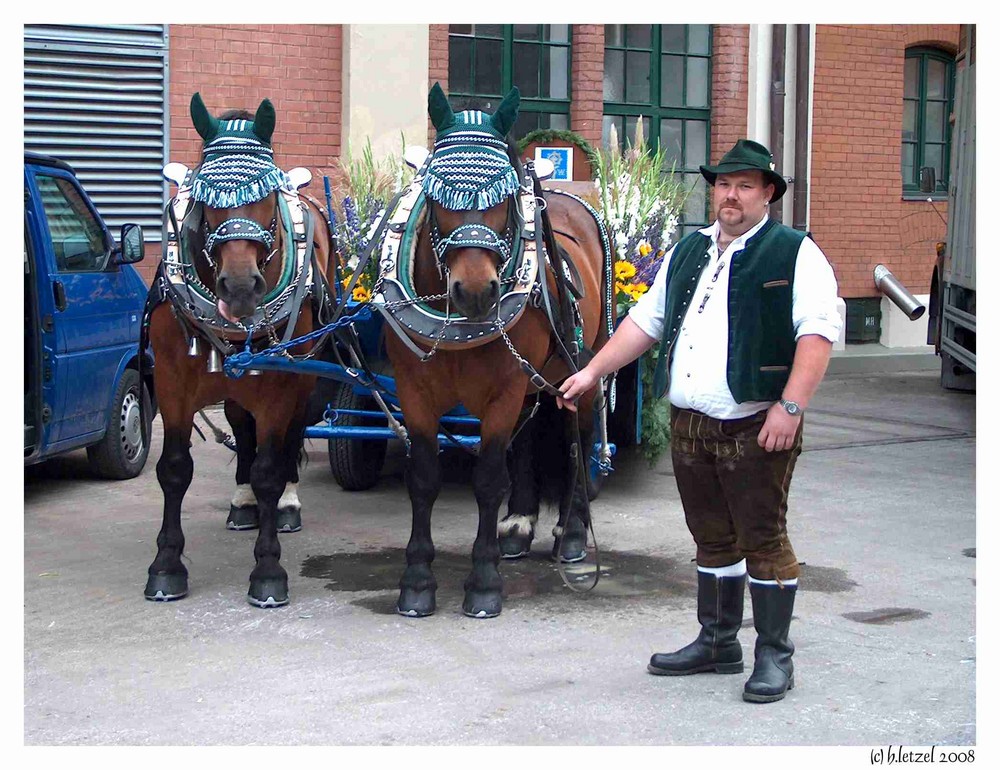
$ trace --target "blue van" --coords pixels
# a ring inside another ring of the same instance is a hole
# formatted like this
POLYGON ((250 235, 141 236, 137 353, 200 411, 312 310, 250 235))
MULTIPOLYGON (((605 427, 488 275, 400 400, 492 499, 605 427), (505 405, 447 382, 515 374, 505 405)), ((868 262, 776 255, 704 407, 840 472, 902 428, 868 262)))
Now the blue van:
POLYGON ((117 244, 69 164, 45 155, 24 151, 24 263, 25 388, 24 453, 26 466, 60 453, 85 447, 92 470, 101 477, 117 479, 133 478, 142 471, 149 452, 149 427, 154 411, 151 359, 139 364, 139 339, 147 288, 132 264, 144 258, 144 241, 139 225, 124 224, 117 244))

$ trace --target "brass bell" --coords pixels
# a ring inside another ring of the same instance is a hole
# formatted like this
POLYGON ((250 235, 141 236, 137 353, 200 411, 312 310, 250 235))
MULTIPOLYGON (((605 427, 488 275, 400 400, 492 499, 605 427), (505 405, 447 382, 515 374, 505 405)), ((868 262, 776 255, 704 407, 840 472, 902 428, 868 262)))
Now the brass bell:
POLYGON ((188 357, 199 357, 201 353, 200 339, 196 336, 192 336, 189 342, 188 349, 188 357))
POLYGON ((209 350, 207 371, 210 373, 218 373, 223 371, 222 358, 218 350, 214 347, 209 350))

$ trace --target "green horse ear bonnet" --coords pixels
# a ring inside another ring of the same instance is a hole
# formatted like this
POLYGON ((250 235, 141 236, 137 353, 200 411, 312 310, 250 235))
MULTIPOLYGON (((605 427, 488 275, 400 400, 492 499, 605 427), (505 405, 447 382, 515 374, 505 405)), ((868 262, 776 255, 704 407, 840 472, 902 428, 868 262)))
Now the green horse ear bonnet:
POLYGON ((204 142, 202 163, 193 182, 191 198, 214 208, 222 209, 239 207, 261 199, 278 189, 287 188, 291 185, 286 174, 275 165, 270 141, 275 127, 275 110, 268 98, 262 101, 253 120, 219 120, 209 113, 199 93, 195 93, 191 101, 191 114, 194 125, 204 142))
POLYGON ((510 91, 492 115, 476 110, 466 110, 454 113, 440 85, 435 83, 428 96, 428 112, 437 132, 433 155, 423 183, 423 191, 427 197, 452 210, 486 210, 505 200, 519 189, 520 181, 507 153, 507 135, 517 118, 520 96, 516 87, 510 91))

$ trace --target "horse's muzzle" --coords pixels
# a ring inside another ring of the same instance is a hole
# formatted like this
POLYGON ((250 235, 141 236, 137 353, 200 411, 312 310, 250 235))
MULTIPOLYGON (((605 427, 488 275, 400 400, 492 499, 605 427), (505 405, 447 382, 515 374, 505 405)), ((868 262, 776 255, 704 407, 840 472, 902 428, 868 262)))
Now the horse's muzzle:
POLYGON ((258 272, 237 277, 221 274, 216 283, 216 293, 220 301, 219 306, 220 313, 232 321, 244 318, 252 315, 263 300, 266 288, 266 282, 261 273, 258 272))
POLYGON ((499 283, 498 279, 493 279, 477 290, 469 288, 464 281, 453 281, 450 290, 452 304, 463 315, 471 321, 483 321, 496 312, 496 306, 499 299, 499 283))

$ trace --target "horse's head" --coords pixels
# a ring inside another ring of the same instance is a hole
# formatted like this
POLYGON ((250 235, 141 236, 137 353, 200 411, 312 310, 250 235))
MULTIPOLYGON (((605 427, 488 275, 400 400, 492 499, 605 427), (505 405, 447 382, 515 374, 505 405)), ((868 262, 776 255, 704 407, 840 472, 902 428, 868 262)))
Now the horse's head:
POLYGON ((203 205, 204 254, 213 270, 219 314, 233 322, 252 315, 262 303, 268 288, 264 273, 267 262, 278 247, 278 211, 275 191, 285 183, 285 176, 274 164, 270 141, 275 123, 275 112, 270 100, 263 100, 255 115, 242 111, 230 111, 217 118, 210 115, 197 92, 191 101, 191 114, 195 126, 204 141, 204 159, 193 182, 192 197, 203 205))
POLYGON ((429 200, 431 244, 440 269, 448 275, 448 292, 451 304, 463 315, 474 321, 485 320, 495 309, 500 296, 500 268, 509 260, 517 223, 516 198, 521 176, 516 152, 505 138, 517 117, 519 93, 515 87, 492 115, 468 109, 455 115, 439 85, 435 84, 429 95, 429 113, 438 132, 431 161, 424 184, 424 192, 429 200))
POLYGON ((495 308, 500 295, 500 266, 510 257, 510 205, 508 199, 484 211, 454 210, 435 205, 432 211, 432 241, 436 241, 438 258, 448 277, 448 291, 451 303, 461 314, 475 321, 484 320, 495 308))

